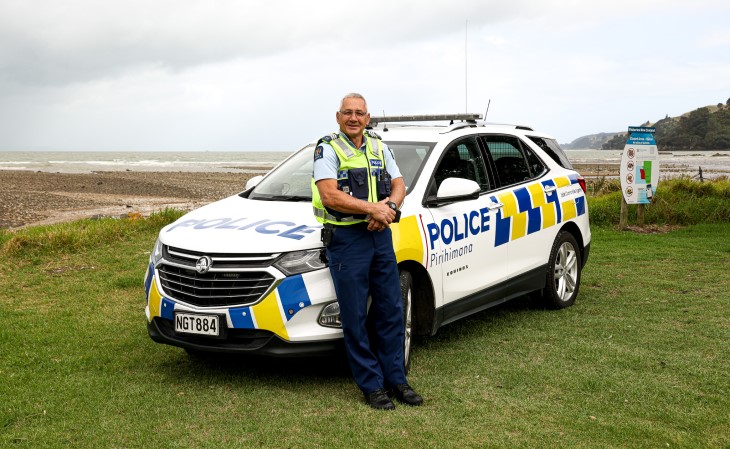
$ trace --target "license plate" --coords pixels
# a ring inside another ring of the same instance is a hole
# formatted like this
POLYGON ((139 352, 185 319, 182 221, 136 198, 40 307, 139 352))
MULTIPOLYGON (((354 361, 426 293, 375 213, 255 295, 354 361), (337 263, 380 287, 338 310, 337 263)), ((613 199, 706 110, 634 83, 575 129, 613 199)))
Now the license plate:
POLYGON ((175 313, 175 331, 181 333, 195 334, 199 335, 216 336, 216 337, 220 335, 220 325, 219 316, 215 315, 206 315, 183 313, 175 313))

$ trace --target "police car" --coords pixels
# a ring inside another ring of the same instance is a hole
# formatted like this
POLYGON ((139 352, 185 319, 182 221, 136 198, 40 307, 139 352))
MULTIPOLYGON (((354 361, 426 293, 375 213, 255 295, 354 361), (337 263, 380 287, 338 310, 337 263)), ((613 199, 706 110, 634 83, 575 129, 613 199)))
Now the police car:
MULTIPOLYGON (((591 238, 584 181, 571 165, 554 138, 524 126, 487 124, 476 114, 371 118, 371 127, 393 151, 407 188, 399 222, 391 225, 404 302, 405 364, 409 367, 412 335, 434 335, 441 326, 528 293, 539 297, 552 309, 572 306, 580 289, 581 271, 588 258, 591 238)), ((313 143, 293 154, 265 176, 251 179, 243 192, 192 211, 161 230, 151 255, 145 279, 149 336, 156 342, 182 347, 193 353, 209 351, 284 356, 323 354, 341 346, 342 336, 338 302, 328 268, 322 257, 321 225, 315 220, 311 200, 313 143)))

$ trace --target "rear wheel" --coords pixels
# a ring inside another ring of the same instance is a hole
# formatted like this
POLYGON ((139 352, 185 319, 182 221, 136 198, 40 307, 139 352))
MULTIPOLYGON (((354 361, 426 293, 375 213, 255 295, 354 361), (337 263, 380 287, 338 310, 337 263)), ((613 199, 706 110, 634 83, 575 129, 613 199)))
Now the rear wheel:
POLYGON ((407 271, 400 271, 400 284, 403 301, 404 342, 403 345, 403 361, 406 374, 409 372, 410 366, 410 359, 412 340, 412 310, 413 288, 413 283, 411 274, 407 271))
POLYGON ((563 231, 559 233, 552 247, 546 275, 546 284, 542 294, 542 299, 547 307, 558 309, 569 307, 573 304, 579 291, 581 272, 581 256, 578 243, 571 233, 563 231))

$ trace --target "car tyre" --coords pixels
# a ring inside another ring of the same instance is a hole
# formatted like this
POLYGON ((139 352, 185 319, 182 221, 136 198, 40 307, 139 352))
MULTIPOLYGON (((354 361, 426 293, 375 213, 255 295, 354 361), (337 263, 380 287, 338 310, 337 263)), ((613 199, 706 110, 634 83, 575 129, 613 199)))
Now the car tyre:
POLYGON ((403 362, 406 375, 410 369, 412 341, 413 341, 413 323, 412 318, 413 296, 413 282, 411 274, 407 271, 400 271, 400 285, 403 302, 404 341, 403 344, 403 362))
POLYGON ((562 230, 558 235, 552 247, 548 264, 545 286, 542 292, 542 299, 545 306, 554 309, 561 309, 573 305, 579 290, 581 275, 581 255, 577 241, 571 233, 562 230))

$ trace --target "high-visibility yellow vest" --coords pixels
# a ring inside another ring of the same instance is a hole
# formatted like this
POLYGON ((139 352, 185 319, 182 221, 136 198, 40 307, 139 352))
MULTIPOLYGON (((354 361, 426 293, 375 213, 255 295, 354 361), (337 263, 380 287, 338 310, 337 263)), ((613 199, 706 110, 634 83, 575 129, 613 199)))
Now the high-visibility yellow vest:
MULTIPOLYGON (((354 148, 350 142, 343 136, 339 134, 332 134, 320 139, 317 146, 322 142, 328 143, 334 150, 339 160, 340 165, 337 173, 338 189, 364 200, 371 202, 378 202, 377 181, 377 174, 385 169, 385 161, 383 153, 383 143, 375 133, 365 131, 363 136, 366 144, 366 152, 354 148), (366 175, 360 182, 367 182, 367 198, 356 195, 348 186, 348 181, 357 182, 351 179, 353 169, 366 169, 366 175)), ((312 178, 312 203, 315 217, 321 224, 330 223, 336 225, 350 225, 367 221, 361 216, 355 216, 328 210, 322 203, 318 190, 312 178)))

